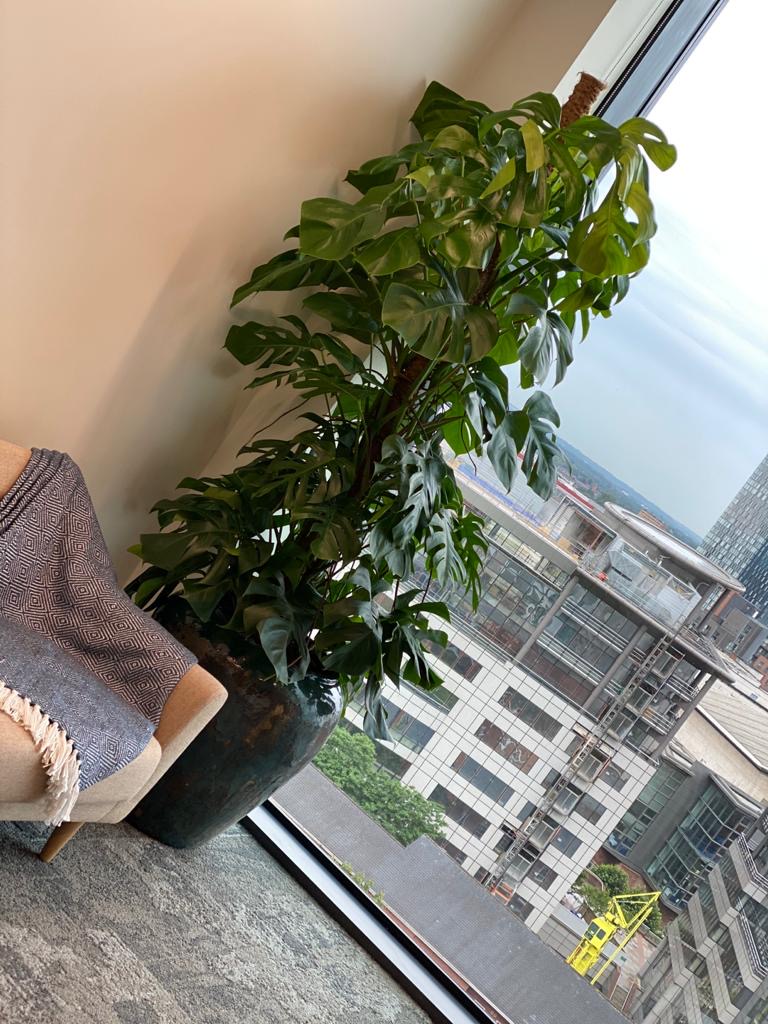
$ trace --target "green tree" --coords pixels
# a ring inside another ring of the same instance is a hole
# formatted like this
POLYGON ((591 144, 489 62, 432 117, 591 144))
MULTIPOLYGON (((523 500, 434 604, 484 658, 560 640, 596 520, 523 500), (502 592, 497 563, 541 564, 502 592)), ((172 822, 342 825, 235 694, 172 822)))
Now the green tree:
POLYGON ((426 799, 414 789, 377 769, 375 744, 363 733, 352 734, 343 728, 337 728, 313 762, 321 771, 396 839, 406 846, 423 834, 437 840, 444 835, 445 820, 442 808, 426 799))
MULTIPOLYGON (((620 895, 630 895, 643 892, 646 890, 631 887, 628 873, 618 865, 603 864, 591 866, 590 871, 602 881, 605 888, 602 890, 580 879, 576 886, 577 890, 594 913, 601 914, 607 910, 612 897, 620 895)), ((663 919, 657 902, 644 924, 657 935, 663 935, 663 919)), ((635 912, 633 903, 627 903, 624 911, 630 914, 635 912)))
POLYGON ((594 865, 589 870, 602 881, 610 897, 625 894, 630 891, 630 886, 629 877, 626 871, 617 865, 610 864, 594 865))

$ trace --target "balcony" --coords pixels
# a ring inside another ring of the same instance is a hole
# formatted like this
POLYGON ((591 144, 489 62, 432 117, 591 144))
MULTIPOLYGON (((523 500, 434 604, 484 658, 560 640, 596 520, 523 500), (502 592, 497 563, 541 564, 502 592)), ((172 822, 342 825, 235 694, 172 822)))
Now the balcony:
POLYGON ((752 853, 743 834, 740 834, 737 841, 739 852, 743 860, 748 873, 752 881, 768 893, 768 877, 763 874, 758 868, 753 858, 752 853))
POLYGON ((751 967, 756 976, 761 979, 768 977, 768 950, 766 950, 764 937, 758 944, 750 925, 744 914, 739 914, 738 921, 740 930, 747 952, 751 967))

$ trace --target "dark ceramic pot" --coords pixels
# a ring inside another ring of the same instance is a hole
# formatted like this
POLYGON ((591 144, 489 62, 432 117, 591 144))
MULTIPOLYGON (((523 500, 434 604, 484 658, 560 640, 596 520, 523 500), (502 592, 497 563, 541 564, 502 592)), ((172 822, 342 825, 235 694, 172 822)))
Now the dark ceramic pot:
POLYGON ((334 729, 341 715, 341 696, 337 685, 313 673, 298 682, 286 685, 276 682, 258 649, 244 644, 236 651, 212 638, 203 637, 193 626, 166 624, 178 639, 197 656, 201 666, 217 678, 229 693, 226 704, 128 817, 131 824, 148 835, 172 847, 190 847, 209 840, 245 816, 306 765, 314 757, 334 729))

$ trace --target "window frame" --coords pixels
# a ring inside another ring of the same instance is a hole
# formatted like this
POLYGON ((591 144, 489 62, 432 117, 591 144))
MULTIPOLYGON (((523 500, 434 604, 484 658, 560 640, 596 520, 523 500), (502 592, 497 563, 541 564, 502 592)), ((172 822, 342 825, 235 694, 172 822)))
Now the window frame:
MULTIPOLYGON (((491 1018, 433 959, 339 868, 315 842, 270 799, 240 822, 254 837, 313 898, 345 929, 437 1024, 489 1024, 491 1018)), ((614 124, 644 113, 658 100, 728 0, 673 0, 596 108, 596 113, 614 124)))

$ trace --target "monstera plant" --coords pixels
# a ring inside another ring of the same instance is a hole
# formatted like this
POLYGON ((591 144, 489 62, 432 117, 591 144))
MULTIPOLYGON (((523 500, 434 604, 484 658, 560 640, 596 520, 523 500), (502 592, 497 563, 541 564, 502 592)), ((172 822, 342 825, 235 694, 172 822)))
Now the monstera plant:
MULTIPOLYGON (((465 507, 450 463, 453 453, 486 453, 505 489, 521 471, 537 494, 549 495, 556 477, 558 415, 544 386, 561 382, 594 316, 608 316, 646 262, 656 225, 648 190, 648 159, 663 171, 673 164, 676 153, 657 126, 636 117, 617 127, 591 115, 566 123, 556 97, 539 92, 498 113, 433 82, 411 118, 418 139, 347 174, 347 198, 315 198, 302 203, 299 225, 286 232, 287 248, 256 269, 232 300, 256 310, 260 293, 297 291, 297 313, 278 319, 257 315, 230 328, 225 348, 253 374, 251 389, 291 389, 295 434, 279 440, 262 431, 244 445, 237 465, 223 477, 182 480, 179 494, 155 505, 161 532, 143 536, 136 551, 148 566, 130 587, 137 603, 219 651, 242 666, 245 658, 284 701, 287 689, 317 678, 319 686, 364 698, 369 730, 387 736, 380 692, 385 679, 431 689, 442 682, 424 655, 424 643, 445 644, 446 636, 429 623, 450 617, 445 604, 430 599, 429 580, 468 590, 477 602, 485 543, 480 519, 465 507), (426 587, 410 582, 417 564, 426 587)), ((160 796, 163 816, 188 790, 169 773, 160 796)), ((215 757, 197 742, 178 771, 215 757)), ((244 798, 251 807, 273 782, 244 798)), ((221 662, 202 662, 226 678, 221 662)), ((193 788, 196 814, 200 809, 199 789, 193 788)))

